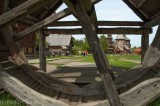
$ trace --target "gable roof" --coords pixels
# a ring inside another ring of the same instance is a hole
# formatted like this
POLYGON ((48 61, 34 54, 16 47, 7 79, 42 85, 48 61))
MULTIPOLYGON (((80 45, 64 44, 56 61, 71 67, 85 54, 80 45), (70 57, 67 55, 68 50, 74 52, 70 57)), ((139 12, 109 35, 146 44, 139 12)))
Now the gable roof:
POLYGON ((72 35, 65 35, 53 34, 49 34, 51 35, 46 38, 47 43, 49 43, 49 46, 69 46, 70 44, 72 35))

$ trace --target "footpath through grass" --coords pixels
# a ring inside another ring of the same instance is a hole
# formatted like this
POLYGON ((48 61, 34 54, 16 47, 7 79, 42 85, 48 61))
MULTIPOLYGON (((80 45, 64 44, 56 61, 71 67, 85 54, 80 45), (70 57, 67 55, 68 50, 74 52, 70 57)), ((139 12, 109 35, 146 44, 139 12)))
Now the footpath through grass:
MULTIPOLYGON (((141 65, 139 64, 141 60, 140 56, 136 55, 123 55, 125 56, 117 55, 107 55, 109 62, 112 66, 116 66, 121 68, 127 70, 134 67, 138 65, 141 65)), ((0 106, 27 106, 24 103, 20 102, 10 95, 9 93, 5 92, 4 94, 0 95, 0 106)), ((93 55, 87 55, 89 56, 69 56, 55 57, 47 58, 50 59, 56 60, 59 59, 57 60, 62 59, 70 59, 77 60, 81 62, 92 62, 93 64, 94 60, 92 56, 93 55)), ((160 98, 158 98, 158 99, 146 106, 160 106, 160 98)))

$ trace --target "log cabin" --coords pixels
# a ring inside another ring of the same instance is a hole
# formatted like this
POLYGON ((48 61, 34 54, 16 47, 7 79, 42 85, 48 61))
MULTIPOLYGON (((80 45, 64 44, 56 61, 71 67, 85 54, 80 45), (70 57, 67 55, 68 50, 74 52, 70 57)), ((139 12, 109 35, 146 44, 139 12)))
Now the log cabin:
POLYGON ((72 47, 74 46, 73 43, 72 39, 72 35, 60 35, 56 34, 58 35, 54 34, 49 35, 46 39, 47 44, 48 42, 48 48, 51 53, 55 55, 61 56, 62 55, 71 55, 72 53, 72 47))

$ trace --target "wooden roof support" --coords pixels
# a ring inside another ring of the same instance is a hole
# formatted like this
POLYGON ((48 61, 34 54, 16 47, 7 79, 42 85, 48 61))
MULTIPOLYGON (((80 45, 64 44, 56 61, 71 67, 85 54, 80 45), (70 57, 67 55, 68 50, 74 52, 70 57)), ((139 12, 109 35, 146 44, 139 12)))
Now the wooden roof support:
POLYGON ((142 35, 141 40, 141 50, 142 48, 141 57, 141 62, 142 62, 145 54, 149 46, 149 30, 145 30, 142 35))
POLYGON ((17 34, 14 38, 16 40, 18 40, 23 37, 37 30, 38 29, 39 29, 55 21, 57 21, 57 20, 62 18, 71 14, 71 11, 69 9, 65 9, 61 11, 53 15, 52 15, 41 21, 28 28, 17 34))
POLYGON ((134 7, 133 3, 132 5, 129 0, 123 0, 123 2, 125 2, 133 11, 138 17, 139 15, 139 19, 140 18, 145 22, 146 22, 150 19, 146 19, 148 18, 146 17, 135 7, 134 7))
MULTIPOLYGON (((138 21, 99 21, 97 22, 98 26, 144 26, 144 22, 138 21)), ((48 27, 57 27, 72 26, 80 26, 80 23, 77 21, 58 21, 60 22, 55 22, 51 24, 48 25, 48 27)))
POLYGON ((141 1, 138 5, 139 10, 144 4, 148 2, 148 0, 141 0, 141 1))
POLYGON ((28 14, 41 7, 50 2, 50 0, 27 0, 27 1, 17 7, 16 7, 9 11, 5 13, 0 16, 0 27, 4 25, 5 25, 17 20, 19 18, 28 14))
POLYGON ((39 40, 40 44, 39 45, 39 65, 40 69, 46 72, 46 44, 45 46, 46 40, 45 35, 44 35, 42 30, 40 28, 37 32, 37 34, 38 34, 40 39, 39 40))
POLYGON ((145 29, 146 28, 150 28, 155 26, 159 24, 160 22, 160 15, 154 18, 150 21, 144 24, 145 29))
MULTIPOLYGON (((66 9, 63 10, 59 12, 54 14, 55 15, 52 15, 41 21, 28 28, 21 32, 17 34, 14 38, 16 40, 18 40, 23 37, 37 30, 38 29, 39 29, 46 26, 51 23, 53 23, 53 22, 63 18, 71 14, 71 11, 70 10, 66 8, 66 9)), ((92 0, 92 4, 96 3, 101 0, 92 0)))
MULTIPOLYGON (((149 31, 149 33, 152 33, 152 29, 149 29, 145 28, 147 29, 143 28, 98 28, 97 30, 97 34, 137 34, 137 35, 141 34, 139 35, 143 34, 144 31, 149 31)), ((84 34, 84 32, 82 28, 78 28, 76 29, 44 29, 44 34, 48 34, 46 35, 51 34, 84 34)))
POLYGON ((62 0, 58 0, 53 6, 49 8, 50 9, 43 13, 42 14, 39 18, 41 20, 42 20, 53 14, 63 3, 62 0))
POLYGON ((147 50, 144 57, 142 64, 144 66, 152 66, 156 64, 158 64, 159 66, 160 62, 160 58, 159 60, 160 56, 159 53, 160 55, 160 24, 159 24, 155 37, 150 46, 147 50))
MULTIPOLYGON (((114 86, 114 84, 110 75, 109 69, 110 71, 110 69, 107 62, 105 58, 106 57, 100 45, 99 44, 98 36, 97 36, 95 28, 93 25, 93 24, 86 11, 85 8, 84 8, 81 0, 75 0, 71 2, 74 2, 72 3, 70 2, 72 6, 75 6, 72 8, 76 9, 73 11, 75 11, 79 21, 80 22, 82 26, 88 41, 92 51, 93 55, 94 58, 98 69, 102 78, 106 89, 107 95, 107 96, 109 99, 111 106, 122 106, 118 95, 116 90, 114 86)), ((66 2, 68 2, 67 0, 66 2)))

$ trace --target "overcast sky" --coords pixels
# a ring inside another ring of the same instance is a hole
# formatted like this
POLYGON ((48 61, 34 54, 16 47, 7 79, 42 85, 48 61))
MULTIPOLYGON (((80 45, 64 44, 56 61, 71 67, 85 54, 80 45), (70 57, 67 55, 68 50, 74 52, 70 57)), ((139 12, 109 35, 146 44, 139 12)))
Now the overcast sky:
MULTIPOLYGON (((141 21, 141 19, 133 13, 133 11, 121 0, 102 0, 102 1, 95 5, 96 9, 96 12, 98 20, 105 21, 141 21)), ((132 47, 135 46, 140 47, 141 45, 141 35, 127 35, 128 38, 130 38, 132 47)), ((157 27, 155 27, 154 26, 153 31, 152 35, 151 33, 149 38, 150 42, 151 43, 155 35, 157 27)), ((62 19, 64 22, 64 20, 67 21, 76 20, 73 16, 69 16, 67 17, 62 19)), ((77 39, 82 39, 86 36, 82 35, 72 35, 77 39)), ((67 7, 64 3, 57 11, 59 11, 67 7)), ((116 37, 116 35, 113 35, 114 40, 116 37)))

